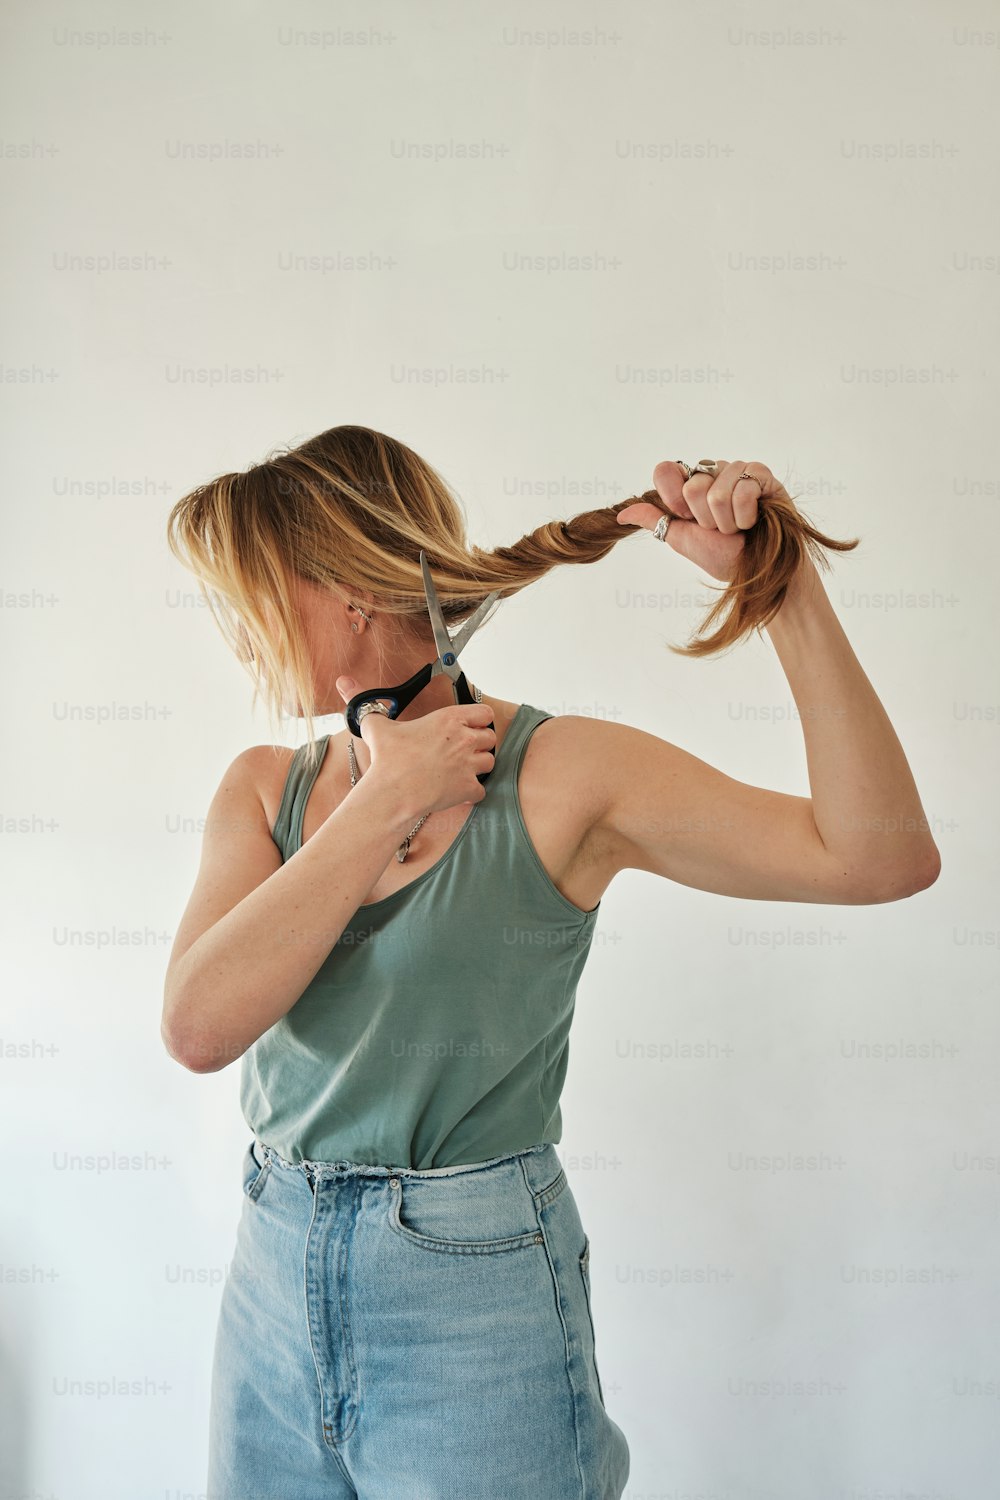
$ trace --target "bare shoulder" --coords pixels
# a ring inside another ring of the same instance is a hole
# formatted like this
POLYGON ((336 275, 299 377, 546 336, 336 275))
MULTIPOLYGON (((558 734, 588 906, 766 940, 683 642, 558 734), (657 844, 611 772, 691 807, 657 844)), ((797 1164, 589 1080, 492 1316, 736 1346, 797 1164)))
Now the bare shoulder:
POLYGON ((706 801, 725 788, 740 785, 682 747, 653 733, 623 722, 590 716, 564 715, 541 724, 534 738, 540 738, 539 753, 551 763, 553 775, 560 767, 564 786, 579 808, 585 830, 593 844, 618 845, 616 861, 620 868, 632 862, 625 830, 655 808, 659 816, 667 805, 673 814, 689 804, 693 795, 706 801))
POLYGON ((530 738, 525 758, 525 766, 560 786, 564 797, 570 797, 578 809, 583 833, 598 820, 605 808, 614 782, 615 757, 637 731, 612 721, 580 715, 565 714, 551 717, 539 724, 530 738))
POLYGON ((636 808, 644 809, 651 798, 663 797, 674 807, 685 802, 693 768, 702 764, 682 748, 649 732, 621 722, 599 717, 568 714, 551 718, 540 725, 531 738, 535 759, 529 763, 528 796, 535 787, 539 795, 553 796, 572 811, 571 821, 583 865, 600 869, 602 878, 608 883, 619 870, 638 864, 625 824, 634 822, 636 808), (623 820, 622 807, 627 804, 629 816, 623 820))
POLYGON ((263 808, 269 827, 273 827, 294 752, 291 747, 272 745, 256 745, 244 750, 233 765, 240 765, 242 773, 256 792, 263 808))
POLYGON ((645 766, 652 771, 654 763, 662 769, 664 755, 675 754, 678 766, 687 754, 681 748, 649 732, 625 723, 601 717, 567 714, 545 721, 531 738, 538 741, 538 752, 561 764, 574 796, 579 797, 597 820, 606 812, 626 761, 633 772, 645 766))
MULTIPOLYGON (((519 784, 519 795, 526 812, 534 810, 536 821, 542 823, 544 802, 560 810, 560 821, 582 857, 587 857, 584 847, 588 841, 593 842, 615 780, 615 739, 607 731, 622 727, 581 715, 561 714, 546 719, 533 730, 526 747, 519 784)), ((591 860, 598 854, 593 847, 588 853, 591 860)))
POLYGON ((239 797, 245 800, 259 794, 268 783, 269 778, 281 774, 281 766, 286 766, 291 753, 278 746, 258 745, 239 751, 223 770, 214 796, 217 801, 235 797, 239 797))

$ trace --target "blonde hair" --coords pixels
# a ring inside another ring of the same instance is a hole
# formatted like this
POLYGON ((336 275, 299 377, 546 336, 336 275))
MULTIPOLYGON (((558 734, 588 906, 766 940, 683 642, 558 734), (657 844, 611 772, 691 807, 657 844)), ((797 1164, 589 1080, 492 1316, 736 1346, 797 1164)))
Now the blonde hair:
MULTIPOLYGON (((404 443, 364 426, 334 427, 241 473, 224 474, 195 488, 174 504, 167 523, 168 544, 176 557, 197 576, 214 619, 254 682, 254 704, 263 695, 272 721, 279 719, 288 688, 293 686, 307 727, 310 758, 315 754, 315 708, 308 652, 294 600, 294 576, 319 584, 366 592, 376 613, 396 616, 404 628, 430 635, 418 552, 426 552, 445 619, 451 632, 495 589, 504 599, 535 582, 557 565, 599 562, 619 541, 644 529, 617 523, 617 512, 640 500, 665 508, 655 489, 569 519, 546 522, 510 546, 486 550, 469 543, 461 503, 441 475, 404 443)), ((667 646, 677 654, 702 657, 725 650, 766 625, 779 609, 791 578, 808 555, 828 569, 822 548, 849 552, 859 541, 837 542, 809 525, 791 500, 766 499, 745 539, 733 579, 724 585, 695 636, 685 647, 667 646)))

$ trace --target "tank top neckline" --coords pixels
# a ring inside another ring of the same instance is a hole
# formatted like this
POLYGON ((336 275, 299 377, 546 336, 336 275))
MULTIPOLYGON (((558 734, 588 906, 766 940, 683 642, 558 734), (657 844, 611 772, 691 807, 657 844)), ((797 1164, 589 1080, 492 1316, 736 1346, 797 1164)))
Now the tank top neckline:
MULTIPOLYGON (((489 798, 484 798, 473 806, 455 837, 433 864, 410 882, 376 901, 360 904, 349 921, 353 921, 361 914, 373 911, 410 893, 432 876, 444 865, 465 837, 476 818, 479 809, 489 798)), ((296 824, 295 852, 302 848, 302 835, 306 805, 325 758, 332 734, 323 736, 322 750, 317 758, 315 771, 304 791, 296 824)), ((495 755, 493 776, 497 774, 502 766, 506 769, 507 759, 505 752, 516 725, 529 709, 528 703, 521 703, 512 717, 495 755)))

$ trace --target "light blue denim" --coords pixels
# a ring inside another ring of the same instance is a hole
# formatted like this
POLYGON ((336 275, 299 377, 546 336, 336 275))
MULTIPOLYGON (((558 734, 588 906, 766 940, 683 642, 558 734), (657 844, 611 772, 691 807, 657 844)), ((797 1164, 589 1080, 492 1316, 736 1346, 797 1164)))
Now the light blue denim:
POLYGON ((289 1162, 258 1140, 249 1142, 242 1164, 244 1198, 231 1265, 222 1294, 212 1367, 208 1500, 621 1500, 631 1460, 625 1436, 606 1410, 596 1361, 589 1282, 589 1244, 568 1179, 550 1142, 470 1165, 421 1170, 343 1162, 289 1162))

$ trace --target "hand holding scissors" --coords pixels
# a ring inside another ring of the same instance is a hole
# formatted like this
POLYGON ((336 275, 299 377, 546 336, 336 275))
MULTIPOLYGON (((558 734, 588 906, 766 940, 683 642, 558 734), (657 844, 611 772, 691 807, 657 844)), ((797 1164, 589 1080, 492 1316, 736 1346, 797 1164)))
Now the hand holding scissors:
MULTIPOLYGON (((357 714, 363 703, 378 700, 389 700, 389 718, 396 718, 436 675, 444 674, 450 678, 456 704, 470 704, 476 702, 457 658, 500 596, 499 590, 491 593, 465 622, 453 640, 447 629, 432 579, 425 552, 419 554, 425 594, 438 656, 399 686, 382 689, 367 689, 353 696, 347 704, 345 714, 348 726, 353 735, 360 737, 361 732, 357 714)), ((487 771, 476 776, 479 783, 485 783, 492 771, 487 771)), ((492 720, 488 727, 494 729, 492 720)))

